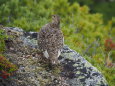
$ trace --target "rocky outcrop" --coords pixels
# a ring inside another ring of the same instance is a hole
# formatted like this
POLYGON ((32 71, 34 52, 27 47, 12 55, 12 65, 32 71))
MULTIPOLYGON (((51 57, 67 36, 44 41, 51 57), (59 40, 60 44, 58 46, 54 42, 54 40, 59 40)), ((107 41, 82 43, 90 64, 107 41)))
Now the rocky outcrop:
POLYGON ((0 77, 0 86, 108 86, 106 81, 102 74, 93 66, 84 58, 78 53, 76 51, 72 50, 67 46, 65 45, 63 48, 63 50, 60 57, 59 56, 60 64, 61 65, 55 65, 51 66, 48 62, 48 60, 44 58, 42 54, 38 48, 37 42, 36 37, 37 39, 37 33, 35 32, 26 32, 21 29, 17 28, 10 27, 6 27, 4 28, 3 28, 9 36, 9 37, 6 41, 5 39, 6 45, 6 50, 4 53, 7 58, 12 62, 18 66, 18 69, 16 73, 12 76, 6 79, 1 79, 0 77))

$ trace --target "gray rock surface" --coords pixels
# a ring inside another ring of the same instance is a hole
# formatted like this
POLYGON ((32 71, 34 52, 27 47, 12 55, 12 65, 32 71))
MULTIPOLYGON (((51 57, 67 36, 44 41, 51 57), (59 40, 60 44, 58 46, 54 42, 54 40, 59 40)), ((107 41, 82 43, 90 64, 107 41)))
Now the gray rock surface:
POLYGON ((19 69, 17 71, 14 75, 5 80, 0 78, 0 86, 108 86, 108 85, 105 79, 101 73, 84 58, 78 53, 76 51, 72 50, 67 46, 65 45, 62 52, 60 58, 59 56, 60 64, 61 65, 54 65, 52 66, 49 64, 47 59, 45 59, 38 48, 37 42, 36 37, 37 39, 37 33, 35 32, 26 32, 19 28, 7 27, 4 28, 4 29, 8 35, 9 35, 14 37, 8 37, 10 38, 6 40, 6 50, 4 53, 9 60, 18 66, 19 69))

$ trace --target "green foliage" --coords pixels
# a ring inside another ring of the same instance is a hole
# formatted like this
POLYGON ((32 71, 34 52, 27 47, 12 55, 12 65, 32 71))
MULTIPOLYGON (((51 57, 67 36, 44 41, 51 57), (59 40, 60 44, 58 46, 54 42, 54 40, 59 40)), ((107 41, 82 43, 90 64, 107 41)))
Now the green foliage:
MULTIPOLYGON (((106 39, 111 38, 114 42, 115 34, 115 20, 114 16, 105 26, 103 19, 103 15, 98 13, 92 14, 89 11, 91 10, 85 5, 81 6, 73 0, 70 0, 74 2, 74 3, 67 2, 69 1, 67 0, 22 0, 8 0, 10 1, 3 0, 5 1, 1 0, 0 1, 3 4, 0 4, 0 23, 4 25, 16 27, 20 27, 27 31, 39 31, 39 30, 43 25, 47 23, 51 20, 51 16, 52 14, 56 14, 60 15, 61 19, 61 27, 64 34, 65 40, 65 44, 69 45, 70 47, 78 52, 82 55, 85 55, 85 58, 100 70, 105 76, 110 86, 114 86, 114 77, 112 77, 110 76, 114 74, 113 72, 114 68, 105 66, 106 62, 106 57, 108 53, 105 51, 105 47, 104 44, 106 39)), ((94 2, 89 3, 85 0, 87 4, 91 4, 94 2)), ((113 51, 111 55, 113 58, 114 53, 113 51)), ((91 1, 93 0, 89 0, 87 1, 91 1)), ((82 1, 84 0, 80 0, 82 1)))
POLYGON ((115 1, 113 2, 103 2, 95 4, 95 6, 93 8, 93 12, 97 12, 105 14, 104 15, 104 19, 107 20, 111 20, 112 16, 115 16, 115 10, 114 12, 115 5, 115 1), (100 8, 101 8, 101 9, 100 10, 100 8))
MULTIPOLYGON (((103 14, 104 20, 111 20, 113 15, 115 18, 115 10, 114 12, 115 5, 115 1, 113 0, 67 0, 72 4, 76 2, 80 3, 81 6, 86 5, 88 5, 90 7, 90 11, 91 13, 95 13, 98 12, 103 14)), ((108 21, 104 21, 105 23, 108 21)))
POLYGON ((4 39, 7 39, 7 34, 6 36, 3 30, 2 31, 0 27, 0 29, 0 53, 4 51, 5 49, 5 44, 4 39))

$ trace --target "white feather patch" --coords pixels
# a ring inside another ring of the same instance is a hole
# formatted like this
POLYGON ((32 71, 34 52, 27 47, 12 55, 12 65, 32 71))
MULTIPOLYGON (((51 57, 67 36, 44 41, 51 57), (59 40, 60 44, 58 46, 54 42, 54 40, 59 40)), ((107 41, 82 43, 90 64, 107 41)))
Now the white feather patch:
POLYGON ((49 55, 46 49, 43 53, 46 58, 48 59, 49 57, 49 55))
POLYGON ((62 51, 58 50, 58 58, 60 56, 61 52, 62 51))

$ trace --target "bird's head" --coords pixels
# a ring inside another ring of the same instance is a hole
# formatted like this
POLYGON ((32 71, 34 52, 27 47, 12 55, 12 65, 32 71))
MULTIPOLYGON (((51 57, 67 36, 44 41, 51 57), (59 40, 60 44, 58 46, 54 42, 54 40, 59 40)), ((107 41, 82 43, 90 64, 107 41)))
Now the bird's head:
POLYGON ((60 24, 60 17, 57 15, 52 15, 52 22, 58 24, 60 24))

